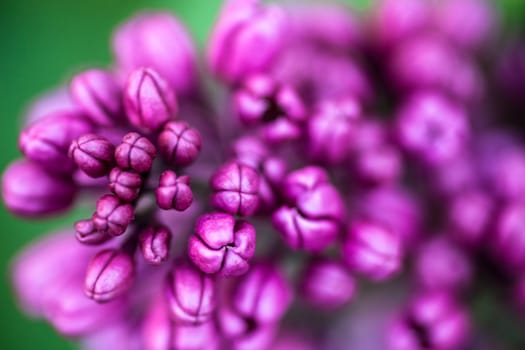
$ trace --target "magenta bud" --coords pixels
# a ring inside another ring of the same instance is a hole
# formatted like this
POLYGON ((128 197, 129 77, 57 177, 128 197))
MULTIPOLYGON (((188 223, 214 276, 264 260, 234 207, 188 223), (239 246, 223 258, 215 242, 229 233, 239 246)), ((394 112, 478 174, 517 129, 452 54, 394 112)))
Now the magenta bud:
POLYGON ((387 334, 388 348, 390 350, 423 349, 421 348, 451 350, 462 349, 468 338, 470 325, 466 310, 458 304, 450 294, 439 292, 428 292, 416 296, 411 302, 405 314, 396 322, 392 324, 387 334))
POLYGON ((157 227, 149 227, 142 231, 139 236, 140 246, 143 257, 149 263, 153 265, 158 265, 165 261, 169 256, 170 247, 172 235, 169 229, 163 226, 159 226, 157 227))
POLYGON ((92 218, 94 225, 97 230, 108 234, 112 236, 117 236, 123 234, 128 226, 134 218, 134 210, 132 204, 123 203, 117 196, 110 194, 106 194, 101 196, 96 205, 96 210, 92 218))
POLYGON ((186 122, 180 121, 171 121, 166 124, 159 135, 157 143, 160 153, 166 161, 175 166, 186 166, 194 162, 200 153, 202 141, 200 134, 196 129, 190 127, 186 122))
POLYGON ((132 202, 137 199, 143 184, 143 180, 141 176, 137 173, 132 170, 125 170, 118 167, 114 167, 111 171, 109 175, 109 187, 112 192, 120 199, 126 202, 132 202))
POLYGON ((176 117, 178 106, 175 94, 167 82, 152 69, 146 68, 141 68, 130 74, 124 92, 124 101, 127 117, 131 124, 145 131, 156 131, 161 128, 169 120, 176 117))
POLYGON ((210 185, 213 192, 211 196, 211 204, 217 208, 233 215, 250 216, 254 214, 257 208, 259 200, 258 196, 259 186, 259 175, 252 167, 236 162, 229 162, 222 166, 215 172, 210 181, 210 185))
POLYGON ((263 71, 270 67, 283 46, 287 19, 282 9, 275 5, 263 4, 257 0, 230 0, 225 3, 213 30, 208 47, 208 63, 212 72, 219 77, 229 83, 233 83, 242 79, 248 74, 263 71))
POLYGON ((255 252, 256 235, 255 228, 250 223, 241 220, 236 221, 234 217, 225 213, 210 213, 200 217, 196 224, 195 233, 190 239, 188 245, 188 254, 193 263, 204 272, 209 274, 213 274, 217 273, 222 276, 228 277, 241 275, 247 272, 249 268, 249 262, 252 258, 255 252))
POLYGON ((275 229, 281 234, 287 245, 294 249, 301 249, 311 252, 318 252, 323 250, 335 240, 340 230, 345 214, 345 208, 341 197, 336 188, 329 183, 326 173, 319 167, 305 167, 289 174, 285 179, 281 188, 290 203, 282 206, 273 213, 272 222, 275 229))
POLYGON ((107 249, 96 254, 90 262, 88 266, 85 281, 84 291, 87 296, 95 301, 103 303, 114 299, 126 292, 130 288, 133 283, 135 275, 135 265, 133 259, 128 253, 113 249, 107 249))
POLYGON ((320 104, 317 111, 308 121, 307 130, 308 136, 307 147, 310 157, 325 164, 339 164, 347 159, 352 145, 352 141, 358 131, 357 122, 360 118, 361 108, 358 102, 352 98, 349 97, 335 101, 326 101, 320 104))
POLYGON ((186 176, 177 177, 174 171, 167 170, 160 175, 159 186, 155 191, 158 207, 165 210, 174 209, 178 211, 184 211, 190 207, 193 201, 193 195, 190 186, 190 178, 186 176))
POLYGON ((156 154, 156 150, 153 144, 145 137, 135 132, 132 132, 127 134, 123 137, 122 142, 115 150, 115 159, 118 166, 124 169, 132 169, 140 173, 144 173, 150 171, 156 154))
POLYGON ((351 224, 346 241, 343 247, 343 257, 348 266, 354 271, 374 281, 382 281, 390 278, 400 271, 403 257, 402 250, 402 241, 400 236, 387 228, 372 222, 361 221, 357 221, 351 224))
POLYGON ((123 117, 122 100, 122 90, 115 80, 111 73, 100 69, 92 69, 83 72, 75 76, 72 80, 70 86, 70 92, 74 100, 94 123, 104 126, 111 126, 120 123, 123 117))
POLYGON ((70 178, 64 178, 48 173, 38 165, 26 160, 19 160, 10 164, 3 174, 2 181, 2 195, 5 206, 11 212, 17 215, 28 217, 36 217, 54 214, 67 210, 73 203, 76 193, 76 189, 74 184, 70 178))
POLYGON ((279 84, 276 80, 269 76, 265 75, 254 75, 249 77, 243 82, 243 86, 234 94, 234 107, 238 116, 243 123, 249 126, 258 125, 262 126, 262 133, 265 139, 270 143, 279 143, 285 141, 295 140, 301 136, 302 132, 302 124, 306 118, 306 114, 305 107, 299 96, 293 87, 279 84))
POLYGON ((213 279, 200 271, 188 262, 179 260, 175 264, 167 279, 165 291, 169 309, 172 317, 178 323, 185 325, 195 325, 203 323, 209 320, 212 316, 216 306, 216 293, 213 279))
POLYGON ((356 289, 356 283, 354 279, 343 265, 336 261, 324 259, 313 259, 308 263, 301 276, 299 284, 299 290, 303 298, 309 303, 321 309, 329 310, 333 310, 341 307, 350 301, 354 296, 356 289))
POLYGON ((246 320, 250 320, 258 324, 269 324, 277 322, 283 317, 291 303, 292 299, 292 294, 291 289, 284 275, 274 266, 262 264, 255 264, 241 279, 236 286, 231 301, 231 307, 246 320))
POLYGON ((74 226, 77 240, 82 243, 88 245, 96 245, 101 244, 111 239, 111 236, 104 232, 98 231, 95 226, 92 220, 81 220, 76 222, 74 226))
POLYGON ((472 190, 459 193, 453 197, 448 207, 448 223, 452 233, 459 241, 472 247, 480 246, 483 241, 485 236, 489 229, 492 217, 494 204, 490 194, 480 191, 472 190))
POLYGON ((101 177, 107 175, 114 162, 114 154, 115 148, 113 144, 103 137, 92 134, 86 134, 75 140, 71 144, 69 148, 69 157, 72 158, 79 168, 89 176, 95 178, 101 177))
POLYGON ((77 138, 92 131, 92 125, 87 119, 78 113, 63 111, 52 114, 38 120, 24 129, 20 135, 19 142, 19 146, 22 153, 30 160, 38 164, 50 172, 63 173, 70 173, 74 168, 74 163, 68 156, 68 150, 72 141, 77 138))
POLYGON ((151 12, 137 15, 119 27, 114 34, 112 42, 113 52, 116 59, 119 71, 123 76, 127 76, 135 70, 144 67, 152 68, 170 84, 177 94, 187 95, 192 93, 196 86, 196 53, 190 35, 180 21, 171 14, 166 12, 151 12))
POLYGON ((502 208, 498 218, 496 219, 494 232, 491 240, 490 248, 498 259, 500 264, 508 268, 510 272, 515 273, 525 267, 525 204, 518 201, 508 203, 502 208))
POLYGON ((472 280, 473 274, 473 270, 471 262, 465 252, 448 240, 441 238, 434 238, 421 246, 416 256, 415 265, 415 270, 418 283, 427 290, 438 290, 454 292, 459 291, 469 286, 472 280))
POLYGON ((397 134, 399 142, 406 150, 425 163, 432 165, 438 165, 450 161, 460 154, 468 140, 470 132, 467 117, 462 108, 438 94, 432 93, 421 93, 412 97, 401 106, 397 116, 397 134))

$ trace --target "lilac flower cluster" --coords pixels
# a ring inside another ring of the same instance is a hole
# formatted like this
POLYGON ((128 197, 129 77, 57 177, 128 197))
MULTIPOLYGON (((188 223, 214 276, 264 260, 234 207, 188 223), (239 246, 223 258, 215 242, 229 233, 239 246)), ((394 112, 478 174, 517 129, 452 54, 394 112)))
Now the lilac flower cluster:
POLYGON ((515 303, 525 310, 525 241, 525 145, 507 129, 495 128, 500 100, 491 94, 492 80, 507 103, 523 109, 525 85, 523 43, 496 58, 495 78, 482 70, 481 59, 491 59, 499 29, 497 13, 485 0, 381 0, 362 18, 336 4, 282 5, 251 0, 227 0, 211 33, 206 59, 208 71, 221 83, 222 94, 209 94, 198 73, 197 52, 184 26, 169 13, 142 13, 120 26, 113 35, 114 64, 109 69, 91 68, 72 77, 66 92, 45 96, 32 111, 18 141, 23 158, 12 163, 3 174, 2 191, 5 206, 15 215, 35 219, 64 213, 77 204, 94 209, 92 216, 27 248, 13 263, 13 282, 23 309, 50 322, 60 333, 81 339, 86 349, 323 349, 331 322, 337 322, 339 311, 373 284, 396 278, 409 286, 409 298, 383 329, 374 329, 386 350, 461 349, 472 341, 473 327, 465 301, 475 293, 475 268, 490 264, 514 291, 515 303), (311 320, 294 330, 300 317, 311 320))

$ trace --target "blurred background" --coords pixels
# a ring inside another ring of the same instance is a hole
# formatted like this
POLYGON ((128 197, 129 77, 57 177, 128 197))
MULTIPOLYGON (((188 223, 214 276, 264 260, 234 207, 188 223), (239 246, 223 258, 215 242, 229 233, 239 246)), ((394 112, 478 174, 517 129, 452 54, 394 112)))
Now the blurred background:
MULTIPOLYGON (((19 156, 16 144, 22 116, 29 103, 40 94, 64 82, 72 73, 89 66, 106 66, 111 60, 109 42, 113 28, 132 14, 146 9, 163 9, 173 11, 186 23, 201 51, 220 5, 221 0, 197 0, 193 1, 175 0, 94 0, 86 1, 52 0, 29 1, 11 0, 0 0, 0 7, 0 89, 0 169, 4 170, 8 163, 19 156)), ((66 217, 46 221, 30 222, 12 217, 2 205, 0 209, 0 225, 2 232, 0 247, 0 326, 0 349, 75 349, 74 342, 63 339, 42 321, 29 319, 18 310, 9 284, 9 263, 15 253, 36 237, 60 227, 67 227, 77 218, 84 216, 81 212, 74 212, 66 217)), ((510 31, 523 31, 525 20, 525 0, 495 0, 501 11, 504 24, 510 31)), ((363 10, 372 1, 368 0, 344 0, 347 4, 363 10)))

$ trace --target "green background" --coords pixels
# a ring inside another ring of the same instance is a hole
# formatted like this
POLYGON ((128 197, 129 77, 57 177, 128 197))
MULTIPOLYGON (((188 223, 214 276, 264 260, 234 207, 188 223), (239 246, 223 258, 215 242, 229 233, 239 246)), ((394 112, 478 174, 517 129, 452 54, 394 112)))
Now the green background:
MULTIPOLYGON (((40 93, 65 81, 74 72, 86 66, 106 66, 110 61, 109 41, 111 32, 116 25, 140 10, 155 9, 171 9, 187 24, 201 49, 220 5, 220 0, 91 0, 87 1, 57 0, 24 1, 16 0, 0 0, 0 169, 5 169, 8 163, 20 156, 16 144, 21 118, 29 101, 40 93)), ((0 244, 0 349, 74 349, 74 343, 61 339, 45 322, 28 319, 17 309, 9 283, 9 261, 18 250, 38 235, 71 223, 79 213, 74 213, 66 218, 35 222, 28 222, 12 217, 2 205, 0 209, 1 240, 0 244)), ((506 26, 516 28, 521 26, 525 17, 525 0, 497 0, 505 12, 504 21, 506 26)), ((346 0, 350 4, 362 6, 367 0, 346 0)))

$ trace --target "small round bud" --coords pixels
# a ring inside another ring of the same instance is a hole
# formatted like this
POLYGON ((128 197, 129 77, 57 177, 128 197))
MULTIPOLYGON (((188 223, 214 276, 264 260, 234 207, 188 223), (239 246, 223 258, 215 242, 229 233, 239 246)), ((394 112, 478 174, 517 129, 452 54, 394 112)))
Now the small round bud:
POLYGON ((81 220, 76 222, 74 226, 77 240, 81 243, 88 245, 96 245, 101 244, 111 239, 111 236, 104 232, 99 231, 96 229, 92 220, 81 220))
POLYGON ((142 231, 139 236, 140 246, 143 257, 149 264, 158 265, 165 261, 168 258, 169 254, 171 239, 172 235, 168 228, 162 226, 157 227, 149 227, 142 231))
POLYGON ((70 178, 65 178, 50 174, 40 167, 32 162, 25 160, 19 160, 9 165, 2 177, 2 195, 6 208, 13 213, 17 215, 29 217, 38 217, 63 212, 71 206, 74 200, 76 192, 76 187, 70 178))
POLYGON ((321 309, 332 310, 339 308, 351 300, 355 293, 356 287, 356 283, 354 279, 347 270, 345 266, 338 262, 324 259, 314 259, 308 263, 301 276, 299 287, 302 297, 309 303, 321 309))
POLYGON ((216 294, 214 282, 212 278, 204 274, 189 263, 185 261, 177 260, 166 282, 165 291, 171 316, 178 323, 188 325, 195 325, 203 323, 209 320, 212 316, 216 306, 216 294))
POLYGON ((71 144, 69 148, 69 157, 72 158, 79 168, 89 176, 95 178, 105 176, 109 171, 114 162, 114 155, 115 147, 106 138, 92 134, 86 134, 75 140, 71 144))
POLYGON ((97 230, 108 234, 112 236, 117 236, 123 234, 128 226, 134 218, 134 214, 133 205, 124 203, 116 196, 111 194, 101 196, 96 205, 96 210, 92 218, 94 225, 97 230))
POLYGON ((156 154, 156 150, 153 144, 145 137, 133 132, 127 134, 123 137, 122 142, 115 150, 115 159, 118 166, 124 169, 132 169, 140 173, 144 173, 150 171, 156 154))
POLYGON ((240 80, 250 73, 263 71, 271 65, 281 49, 284 42, 286 23, 287 19, 282 9, 275 5, 269 5, 256 1, 228 1, 224 6, 213 30, 209 47, 208 58, 209 65, 213 73, 227 82, 232 83, 240 80))
POLYGON ((74 100, 83 110, 92 121, 99 125, 106 126, 111 126, 121 122, 123 116, 122 103, 122 93, 121 89, 117 84, 111 73, 98 69, 91 69, 76 75, 72 80, 70 86, 70 91, 74 100))
POLYGON ((77 113, 69 111, 61 111, 52 114, 38 120, 24 129, 20 135, 19 142, 19 146, 22 153, 30 160, 38 164, 50 172, 59 173, 69 173, 73 171, 74 167, 74 162, 68 156, 68 150, 72 141, 77 138, 92 131, 93 126, 85 117, 77 113))
POLYGON ((349 230, 347 239, 343 247, 343 257, 345 261, 351 269, 375 281, 381 281, 390 278, 400 270, 403 256, 402 253, 402 242, 400 237, 394 232, 374 223, 362 221, 353 223, 349 230))
POLYGON ((137 198, 139 194, 143 184, 143 180, 141 176, 137 173, 131 170, 125 170, 118 167, 114 167, 111 171, 109 175, 109 186, 110 190, 122 200, 126 202, 132 202, 137 198))
POLYGON ((249 216, 254 214, 258 205, 259 177, 256 171, 252 167, 236 162, 231 162, 224 165, 215 172, 210 181, 210 185, 213 192, 211 196, 211 202, 214 207, 234 215, 249 216))
POLYGON ((195 233, 190 239, 188 245, 188 254, 193 263, 204 272, 210 274, 218 273, 219 275, 227 277, 241 275, 247 272, 249 268, 249 263, 255 252, 256 233, 254 227, 249 223, 245 221, 236 221, 234 217, 225 213, 210 213, 200 217, 196 224, 195 233))
POLYGON ((193 195, 190 186, 190 180, 188 176, 183 176, 177 177, 175 173, 170 170, 166 170, 161 174, 158 187, 155 192, 156 194, 157 204, 160 208, 165 210, 174 209, 178 211, 183 211, 189 208, 193 201, 193 195))
POLYGON ((152 69, 146 68, 140 68, 132 73, 129 77, 124 92, 124 100, 127 117, 131 124, 147 132, 159 130, 166 122, 175 117, 178 109, 177 101, 174 92, 167 82, 152 69))
POLYGON ((194 162, 200 153, 202 141, 200 134, 196 129, 190 127, 186 122, 180 121, 169 121, 164 127, 158 137, 157 145, 160 153, 166 161, 175 166, 186 166, 194 162))
POLYGON ((135 274, 135 265, 131 256, 124 252, 112 249, 108 249, 100 252, 90 261, 87 270, 84 289, 86 295, 90 298, 98 302, 106 302, 116 298, 124 293, 130 288, 133 283, 135 274))
POLYGON ((170 84, 177 94, 188 95, 193 93, 197 84, 196 63, 196 51, 190 36, 186 29, 180 21, 169 12, 151 12, 141 14, 133 17, 118 28, 114 34, 112 41, 113 52, 117 63, 117 68, 120 74, 127 76, 132 72, 142 67, 151 67, 170 84))

